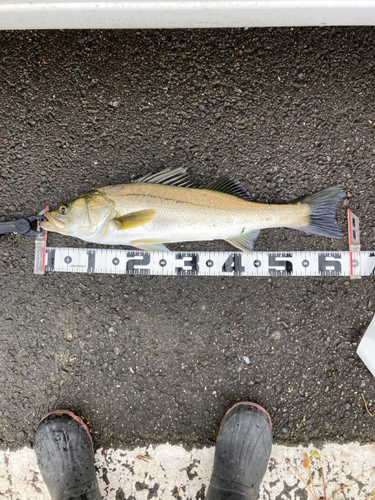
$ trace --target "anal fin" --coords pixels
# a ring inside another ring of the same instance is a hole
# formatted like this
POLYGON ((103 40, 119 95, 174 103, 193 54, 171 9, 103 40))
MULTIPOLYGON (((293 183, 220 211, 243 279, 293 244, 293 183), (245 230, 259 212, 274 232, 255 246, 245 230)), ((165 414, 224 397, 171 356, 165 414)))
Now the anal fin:
POLYGON ((252 252, 253 250, 254 243, 260 232, 260 230, 254 230, 249 232, 242 234, 236 237, 226 239, 227 243, 228 242, 242 251, 246 253, 252 252))

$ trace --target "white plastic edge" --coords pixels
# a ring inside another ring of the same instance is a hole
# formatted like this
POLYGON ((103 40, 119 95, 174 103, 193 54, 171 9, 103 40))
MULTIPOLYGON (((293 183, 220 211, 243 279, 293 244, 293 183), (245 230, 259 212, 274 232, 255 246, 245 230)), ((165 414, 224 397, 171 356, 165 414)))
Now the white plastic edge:
POLYGON ((375 378, 375 315, 367 329, 357 349, 357 353, 375 378))
POLYGON ((375 25, 375 0, 164 0, 160 1, 140 0, 132 1, 52 0, 48 1, 0 0, 0 30, 33 29, 127 29, 168 28, 219 28, 242 27, 319 26, 340 25, 375 25))

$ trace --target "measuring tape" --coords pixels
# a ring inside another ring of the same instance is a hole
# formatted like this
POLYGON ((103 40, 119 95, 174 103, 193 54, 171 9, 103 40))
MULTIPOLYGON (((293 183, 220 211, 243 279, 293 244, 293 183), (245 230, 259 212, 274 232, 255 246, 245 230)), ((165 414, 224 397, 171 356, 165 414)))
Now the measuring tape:
MULTIPOLYGON (((102 249, 64 248, 48 247, 45 253, 44 271, 122 274, 157 275, 169 276, 173 275, 188 276, 351 276, 351 265, 358 266, 358 261, 352 260, 350 252, 321 252, 317 251, 281 252, 254 252, 250 254, 226 252, 154 252, 102 249)), ((375 274, 375 252, 365 252, 360 252, 362 275, 366 276, 375 274)))
POLYGON ((34 273, 39 274, 47 272, 68 272, 151 275, 171 276, 175 275, 182 276, 347 276, 358 278, 375 274, 375 251, 360 251, 358 218, 348 210, 349 230, 349 251, 338 252, 318 251, 272 252, 254 252, 247 254, 240 252, 176 252, 125 250, 52 247, 46 247, 46 234, 37 236, 34 273))

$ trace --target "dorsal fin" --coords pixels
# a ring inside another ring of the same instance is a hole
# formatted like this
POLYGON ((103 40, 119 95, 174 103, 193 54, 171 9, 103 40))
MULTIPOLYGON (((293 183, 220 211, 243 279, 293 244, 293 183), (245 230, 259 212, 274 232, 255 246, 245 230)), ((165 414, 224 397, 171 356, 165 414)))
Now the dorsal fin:
POLYGON ((230 174, 228 174, 202 187, 202 189, 207 189, 216 191, 228 194, 242 198, 249 201, 253 201, 251 197, 247 192, 245 187, 237 178, 230 174))
POLYGON ((178 167, 173 169, 167 168, 160 172, 155 174, 151 173, 145 176, 135 180, 132 182, 151 183, 155 183, 174 186, 183 187, 190 187, 188 188, 196 187, 196 184, 191 180, 186 167, 178 167))

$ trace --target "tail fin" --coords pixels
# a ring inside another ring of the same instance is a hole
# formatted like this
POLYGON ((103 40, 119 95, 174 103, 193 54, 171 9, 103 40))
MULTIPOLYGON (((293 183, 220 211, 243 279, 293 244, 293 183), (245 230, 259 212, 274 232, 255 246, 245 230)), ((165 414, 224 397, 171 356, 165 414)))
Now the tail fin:
POLYGON ((343 234, 337 223, 335 216, 335 210, 337 203, 341 200, 345 193, 341 184, 324 189, 321 191, 298 200, 299 203, 305 203, 309 205, 310 211, 310 216, 309 223, 305 226, 298 229, 308 233, 335 238, 342 238, 343 234))

